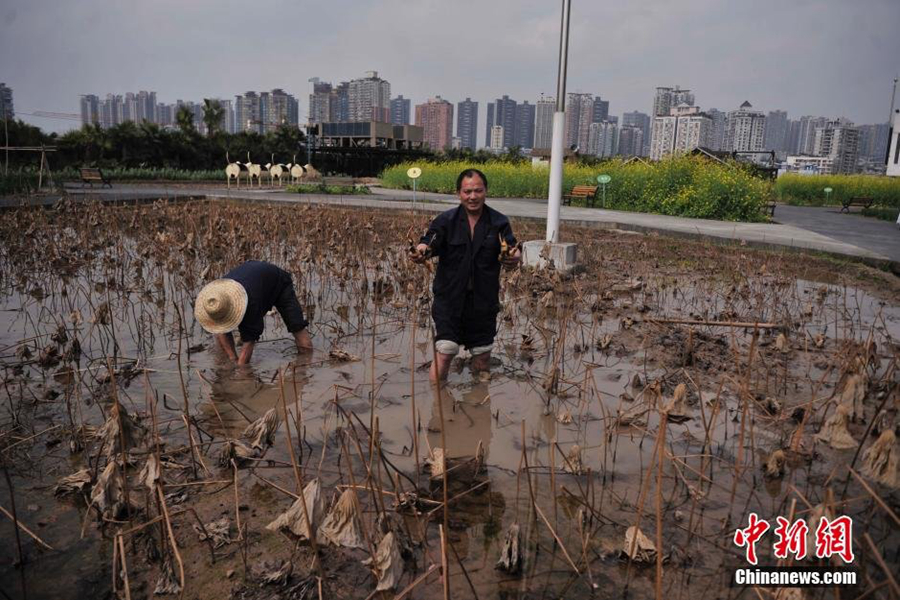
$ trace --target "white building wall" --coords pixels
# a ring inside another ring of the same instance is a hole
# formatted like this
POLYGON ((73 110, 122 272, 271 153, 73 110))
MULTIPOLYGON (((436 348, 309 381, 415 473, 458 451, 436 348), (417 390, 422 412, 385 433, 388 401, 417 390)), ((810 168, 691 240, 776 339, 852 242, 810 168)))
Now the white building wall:
POLYGON ((493 150, 502 150, 504 147, 504 127, 496 125, 491 128, 491 138, 489 147, 493 150))
POLYGON ((651 128, 651 141, 650 156, 651 160, 659 160, 673 153, 677 123, 677 117, 672 116, 654 117, 651 128))

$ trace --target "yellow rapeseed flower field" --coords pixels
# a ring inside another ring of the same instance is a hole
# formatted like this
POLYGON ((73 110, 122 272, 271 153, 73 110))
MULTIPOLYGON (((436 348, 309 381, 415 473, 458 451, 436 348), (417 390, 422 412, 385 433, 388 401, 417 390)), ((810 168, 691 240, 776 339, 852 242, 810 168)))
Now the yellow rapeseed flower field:
MULTIPOLYGON (((699 157, 682 156, 650 164, 615 160, 596 165, 568 164, 564 165, 563 188, 565 194, 577 185, 597 185, 597 175, 608 174, 612 179, 606 189, 605 208, 691 217, 737 221, 766 221, 763 208, 770 196, 771 184, 736 166, 719 164, 699 157)), ((534 167, 529 163, 511 163, 498 160, 480 164, 461 161, 403 163, 387 169, 382 174, 382 183, 386 188, 411 189, 411 181, 405 173, 412 166, 419 166, 423 172, 417 183, 418 190, 444 193, 455 193, 456 176, 465 169, 474 167, 482 170, 488 178, 489 196, 511 198, 544 198, 548 196, 549 170, 545 167, 534 167)), ((600 205, 601 195, 598 190, 596 205, 600 205)))

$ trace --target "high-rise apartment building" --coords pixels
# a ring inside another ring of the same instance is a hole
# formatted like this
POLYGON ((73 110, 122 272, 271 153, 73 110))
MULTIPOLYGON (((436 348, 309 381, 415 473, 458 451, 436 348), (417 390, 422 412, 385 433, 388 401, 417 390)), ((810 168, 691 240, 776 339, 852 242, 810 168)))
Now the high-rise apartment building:
POLYGON ((868 160, 875 161, 883 163, 888 150, 889 132, 889 123, 859 125, 860 132, 859 149, 859 156, 868 160))
POLYGON ((790 119, 788 123, 788 133, 785 142, 785 150, 788 155, 794 155, 798 154, 800 127, 800 121, 796 120, 790 119))
POLYGON ((237 132, 244 131, 252 131, 260 133, 275 131, 280 127, 285 126, 297 127, 299 123, 299 102, 290 94, 277 87, 270 92, 259 92, 249 91, 242 95, 235 96, 234 107, 234 128, 237 132))
POLYGON ((515 145, 524 148, 534 148, 536 105, 531 104, 526 100, 522 104, 518 105, 516 113, 516 128, 515 145))
POLYGON ((248 91, 244 94, 235 96, 234 104, 235 108, 235 124, 237 132, 249 132, 253 131, 260 132, 262 120, 259 94, 253 91, 248 91))
POLYGON ((165 126, 171 126, 174 122, 174 115, 169 113, 168 107, 173 106, 158 102, 156 92, 150 91, 140 91, 136 93, 129 92, 122 95, 109 93, 102 99, 96 95, 88 94, 80 96, 80 115, 82 124, 97 123, 106 128, 129 121, 139 124, 146 121, 165 126))
POLYGON ((607 121, 596 123, 590 123, 589 130, 587 153, 599 157, 610 157, 616 154, 617 148, 618 127, 615 123, 611 123, 607 121))
POLYGON ((689 107, 693 110, 683 110, 677 116, 677 124, 673 150, 675 154, 687 153, 696 148, 701 147, 709 148, 713 131, 713 121, 696 107, 689 107))
POLYGON ((764 150, 782 153, 787 152, 787 142, 789 131, 789 123, 786 111, 776 110, 769 112, 766 118, 764 141, 764 150))
POLYGON ((619 130, 617 154, 627 157, 636 156, 642 156, 644 151, 644 135, 643 131, 640 127, 632 125, 623 125, 619 130))
POLYGON ((100 113, 99 109, 100 105, 100 98, 96 95, 90 94, 86 94, 80 96, 80 104, 81 122, 82 126, 89 124, 96 124, 100 122, 100 113))
POLYGON ((766 120, 766 116, 761 112, 754 110, 749 102, 745 100, 738 109, 729 112, 726 119, 724 150, 730 152, 760 152, 764 150, 766 120))
POLYGON ((700 111, 698 107, 680 103, 678 106, 671 108, 669 116, 658 116, 653 119, 651 134, 652 139, 651 143, 650 158, 654 160, 659 160, 670 155, 685 153, 699 147, 706 147, 710 145, 713 132, 713 121, 708 115, 700 111))
POLYGON ((309 94, 308 123, 334 122, 332 107, 333 102, 332 98, 333 88, 331 83, 327 82, 322 82, 317 78, 313 78, 313 93, 309 94))
MULTIPOLYGON (((649 153, 651 120, 649 115, 638 111, 624 113, 622 117, 620 136, 624 133, 626 127, 635 127, 641 130, 641 146, 636 148, 630 148, 627 156, 647 156, 649 153)), ((624 154, 621 150, 619 154, 624 154)))
POLYGON ((336 86, 314 78, 313 83, 313 92, 309 97, 309 123, 345 123, 350 120, 350 81, 343 81, 336 86))
MULTIPOLYGON (((141 91, 137 93, 127 93, 123 95, 107 94, 103 100, 96 95, 88 94, 80 96, 80 115, 82 125, 96 123, 105 128, 129 121, 140 124, 145 121, 172 128, 177 125, 176 115, 179 108, 186 107, 190 110, 195 128, 202 134, 206 133, 206 126, 203 120, 203 111, 204 103, 179 100, 173 104, 158 102, 156 92, 141 91)), ((223 109, 221 130, 230 133, 247 130, 247 119, 252 120, 251 129, 259 131, 260 114, 259 95, 254 92, 250 92, 249 102, 238 102, 242 111, 240 118, 235 113, 235 107, 231 100, 216 99, 223 109)), ((289 112, 295 124, 297 112, 296 100, 289 112)), ((275 96, 285 93, 280 90, 273 90, 275 96)))
MULTIPOLYGON (((335 87, 331 83, 319 81, 317 77, 313 81, 314 85, 313 92, 309 97, 309 109, 308 118, 310 123, 321 122, 345 122, 350 121, 350 101, 349 96, 350 82, 342 82, 335 87)), ((357 87, 361 94, 375 86, 367 88, 363 84, 357 87)), ((364 100, 359 100, 359 106, 364 105, 364 100)))
POLYGON ((491 128, 488 147, 492 150, 496 151, 500 151, 505 148, 504 143, 505 133, 503 127, 499 125, 496 125, 491 128))
POLYGON ((478 108, 479 103, 467 97, 466 100, 457 103, 457 131, 456 136, 460 141, 460 148, 475 150, 477 145, 478 108))
MULTIPOLYGON (((175 108, 173 104, 158 103, 157 108, 157 124, 164 128, 174 126, 175 122, 175 108)), ((228 132, 233 134, 234 120, 233 109, 230 120, 230 126, 231 128, 228 132)), ((232 101, 228 101, 230 106, 232 101)), ((225 122, 228 124, 229 120, 225 122)))
POLYGON ((503 127, 504 141, 504 147, 509 148, 513 147, 516 143, 517 135, 516 136, 517 111, 518 105, 516 101, 506 95, 488 104, 488 114, 486 126, 486 139, 490 140, 492 135, 492 128, 498 124, 503 127))
POLYGON ((804 116, 799 119, 796 153, 802 155, 815 155, 815 134, 817 129, 826 125, 828 121, 826 117, 804 116))
POLYGON ((725 134, 727 115, 726 113, 715 108, 711 108, 704 111, 712 121, 712 131, 710 137, 710 144, 709 148, 714 151, 721 151, 725 149, 725 134))
MULTIPOLYGON (((221 126, 223 131, 227 133, 236 133, 235 122, 234 106, 232 101, 227 99, 216 99, 223 110, 223 114, 221 126)), ((158 113, 158 119, 161 117, 158 113)), ((298 111, 299 109, 299 103, 298 105, 298 111)))
POLYGON ((677 128, 677 117, 669 115, 670 116, 657 116, 653 118, 651 129, 651 144, 649 156, 651 160, 660 160, 673 154, 674 150, 674 145, 677 128))
POLYGON ((118 124, 123 121, 124 113, 123 96, 108 93, 103 101, 101 100, 99 108, 101 127, 108 128, 118 124))
POLYGON ((592 112, 592 123, 611 122, 609 118, 609 101, 602 100, 599 95, 594 97, 592 112))
POLYGON ((397 97, 392 99, 390 107, 391 113, 391 123, 395 125, 410 125, 411 103, 410 99, 404 98, 402 94, 397 97))
POLYGON ((569 148, 578 148, 581 153, 588 153, 590 131, 590 126, 593 121, 594 98, 592 94, 586 93, 568 93, 566 101, 565 132, 565 146, 569 148))
POLYGON ((817 128, 815 136, 814 153, 817 156, 830 158, 832 162, 831 172, 835 174, 849 174, 857 172, 857 166, 859 147, 859 129, 855 127, 849 122, 843 119, 828 120, 824 127, 817 128))
POLYGON ((299 124, 299 103, 294 96, 277 87, 266 95, 260 94, 263 99, 265 126, 265 131, 274 131, 283 126, 297 127, 299 124))
POLYGON ((554 98, 550 97, 546 97, 542 95, 535 106, 534 144, 532 148, 541 149, 550 149, 552 144, 552 136, 553 118, 556 108, 556 103, 554 98))
POLYGON ((668 87, 657 87, 654 99, 652 116, 669 116, 671 109, 680 104, 685 104, 691 106, 695 105, 695 98, 691 91, 674 86, 674 88, 668 87))
POLYGON ((136 94, 132 93, 126 93, 124 97, 120 122, 129 121, 139 123, 145 120, 153 122, 158 122, 158 118, 156 113, 157 105, 157 101, 156 92, 141 91, 136 94))
POLYGON ((485 138, 485 147, 491 148, 492 134, 493 136, 492 129, 495 119, 495 107, 494 103, 490 102, 487 104, 487 108, 486 125, 487 123, 485 138))
POLYGON ((379 77, 377 71, 368 71, 363 78, 351 80, 348 87, 349 120, 356 122, 374 121, 387 123, 391 121, 390 100, 390 83, 379 77))
POLYGON ((452 139, 453 105, 449 102, 438 96, 415 107, 415 125, 423 128, 423 142, 434 151, 440 151, 450 147, 452 139))
POLYGON ((15 115, 13 99, 13 90, 4 83, 0 82, 0 119, 4 118, 8 120, 13 119, 15 115))

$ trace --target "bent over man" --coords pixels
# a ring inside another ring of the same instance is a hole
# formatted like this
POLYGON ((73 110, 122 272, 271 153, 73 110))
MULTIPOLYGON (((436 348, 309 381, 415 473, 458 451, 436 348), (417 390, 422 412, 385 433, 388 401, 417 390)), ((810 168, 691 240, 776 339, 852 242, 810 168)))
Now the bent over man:
POLYGON ((256 343, 264 332, 264 316, 274 306, 279 312, 287 328, 293 335, 298 350, 302 352, 312 350, 312 344, 306 329, 308 325, 296 296, 291 275, 273 264, 260 261, 247 261, 232 270, 222 278, 208 284, 199 292, 195 305, 195 317, 205 330, 215 335, 220 346, 230 359, 240 365, 249 364, 256 343), (239 329, 243 344, 240 355, 236 351, 232 330, 239 329))
POLYGON ((439 259, 433 285, 432 315, 435 326, 435 354, 431 370, 431 381, 446 378, 453 359, 463 345, 472 353, 472 370, 484 370, 488 368, 496 330, 496 318, 499 311, 499 280, 501 265, 510 269, 519 265, 520 255, 508 218, 485 204, 488 184, 486 176, 478 169, 467 169, 458 176, 456 184, 460 205, 439 215, 433 221, 410 257, 414 262, 421 263, 433 256, 439 259))

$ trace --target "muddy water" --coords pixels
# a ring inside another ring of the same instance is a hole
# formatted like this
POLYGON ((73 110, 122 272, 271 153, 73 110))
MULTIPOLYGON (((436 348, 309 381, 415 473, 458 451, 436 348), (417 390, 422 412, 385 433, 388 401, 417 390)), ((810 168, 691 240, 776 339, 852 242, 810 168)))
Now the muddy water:
MULTIPOLYGON (((483 448, 487 474, 461 475, 451 493, 467 493, 452 504, 448 537, 461 561, 451 560, 451 586, 457 597, 471 596, 470 581, 481 597, 620 597, 626 581, 636 596, 653 595, 654 567, 629 567, 619 556, 626 527, 642 512, 641 529, 655 537, 654 449, 660 423, 657 406, 671 397, 678 382, 688 386, 687 421, 668 424, 662 485, 666 590, 674 594, 727 595, 729 568, 741 562, 730 536, 749 510, 773 519, 796 500, 798 513, 823 500, 830 486, 839 497, 852 452, 832 450, 812 439, 849 359, 849 348, 871 337, 879 344, 872 380, 883 378, 900 336, 900 308, 857 288, 760 274, 738 285, 692 273, 647 274, 638 282, 624 276, 583 291, 568 281, 554 286, 555 298, 523 281, 508 282, 490 377, 472 373, 462 356, 441 392, 430 385, 424 367, 432 352, 427 307, 416 305, 418 293, 375 295, 369 285, 392 267, 386 261, 370 264, 365 294, 358 279, 338 280, 322 267, 294 274, 313 324, 314 354, 298 358, 277 314, 267 318, 266 333, 250 367, 234 368, 190 317, 192 295, 175 272, 162 272, 161 285, 97 287, 97 272, 59 281, 12 283, 15 265, 10 262, 0 318, 7 403, 2 408, 3 429, 18 446, 7 454, 19 518, 56 550, 41 552, 29 538, 22 541, 28 564, 16 570, 16 544, 0 546, 2 588, 24 597, 103 597, 112 588, 112 523, 100 528, 81 502, 56 501, 51 489, 58 479, 94 462, 93 452, 69 452, 70 425, 101 424, 110 405, 109 387, 102 384, 108 364, 118 364, 119 399, 129 412, 149 416, 152 403, 167 448, 183 448, 189 442, 181 416, 186 394, 210 472, 199 479, 228 482, 232 472, 215 467, 220 445, 282 401, 301 430, 291 435, 306 478, 318 473, 327 489, 351 483, 340 441, 344 413, 356 413, 355 428, 376 424, 384 457, 420 487, 440 501, 439 485, 420 466, 431 449, 445 445, 449 457, 463 459, 483 448), (812 401, 816 411, 802 435, 801 451, 788 457, 785 476, 765 481, 760 467, 771 452, 788 446, 798 426, 791 409, 812 401), (523 576, 509 576, 494 569, 507 525, 521 522, 527 551, 523 576), (80 362, 42 367, 34 362, 60 324, 81 341, 80 362), (786 348, 766 329, 753 341, 753 329, 650 323, 648 319, 791 322, 786 348), (330 359, 331 349, 341 349, 358 360, 330 359), (772 412, 760 408, 770 396, 781 406, 772 412), (744 380, 754 400, 739 400, 744 380), (105 320, 99 307, 105 298, 112 309, 105 320), (585 525, 575 511, 589 505, 585 525), (821 349, 812 340, 819 333, 827 338, 821 349), (32 359, 15 353, 28 346, 32 359)), ((295 490, 284 423, 264 463, 239 473, 239 512, 249 527, 249 562, 291 556, 291 543, 263 527, 293 500, 259 478, 295 490)), ((221 596, 242 588, 243 562, 235 543, 225 547, 214 566, 185 518, 177 534, 188 564, 188 597, 221 596)), ((234 513, 234 489, 226 484, 178 487, 193 478, 180 474, 170 484, 205 521, 234 513)), ((357 562, 367 552, 327 550, 333 571, 325 583, 342 596, 367 597, 375 582, 357 562)), ((897 535, 855 482, 842 509, 863 519, 890 564, 898 565, 897 535)), ((159 566, 145 562, 135 548, 130 573, 137 596, 152 592, 159 566)), ((420 570, 439 556, 438 512, 424 530, 427 543, 415 553, 420 570)), ((442 597, 435 576, 415 592, 418 597, 442 597)), ((375 515, 371 497, 360 493, 367 519, 375 515)), ((354 454, 354 481, 362 482, 366 472, 354 454)), ((4 480, 0 504, 8 507, 9 489, 4 480)), ((12 540, 12 524, 4 520, 4 540, 12 540)), ((851 426, 861 440, 865 422, 851 426)))

